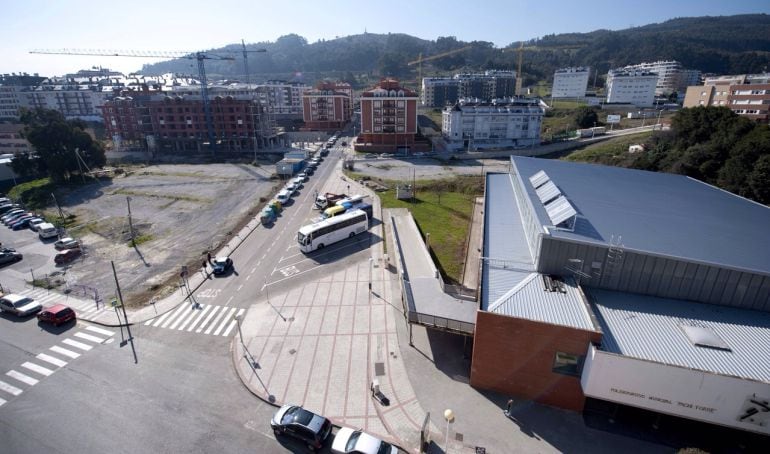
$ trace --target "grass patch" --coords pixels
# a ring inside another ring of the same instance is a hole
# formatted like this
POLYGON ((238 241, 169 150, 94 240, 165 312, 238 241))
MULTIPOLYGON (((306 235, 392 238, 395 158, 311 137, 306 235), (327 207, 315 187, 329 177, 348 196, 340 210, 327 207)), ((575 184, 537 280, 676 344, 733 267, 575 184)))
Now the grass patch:
MULTIPOLYGON (((379 194, 383 208, 406 208, 410 210, 423 234, 430 233, 430 248, 440 270, 448 283, 460 283, 467 247, 466 243, 472 215, 474 197, 482 193, 482 180, 478 177, 459 177, 445 180, 419 181, 417 187, 416 202, 396 199, 395 188, 379 194)), ((390 187, 396 186, 393 182, 387 182, 390 187)))
POLYGON ((628 153, 629 146, 633 144, 642 144, 652 135, 652 131, 647 131, 642 133, 623 136, 611 139, 598 143, 592 144, 571 153, 562 159, 570 161, 596 163, 617 166, 635 158, 639 154, 632 154, 628 153))
POLYGON ((57 186, 48 178, 42 178, 18 184, 8 191, 8 197, 14 200, 22 201, 27 208, 39 210, 47 206, 52 203, 51 195, 57 186))
POLYGON ((137 246, 142 244, 153 240, 155 238, 150 234, 143 234, 136 236, 133 242, 130 239, 127 243, 128 247, 132 247, 135 245, 137 246))

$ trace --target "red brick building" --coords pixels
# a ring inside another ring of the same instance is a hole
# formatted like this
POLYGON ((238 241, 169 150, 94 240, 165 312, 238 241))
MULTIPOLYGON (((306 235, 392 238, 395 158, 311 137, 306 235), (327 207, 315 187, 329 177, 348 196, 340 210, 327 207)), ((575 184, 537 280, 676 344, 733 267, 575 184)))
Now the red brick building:
POLYGON ((418 96, 416 92, 400 86, 398 80, 391 78, 381 79, 379 84, 371 89, 362 93, 360 101, 361 107, 361 133, 356 140, 355 149, 361 151, 395 152, 400 148, 413 148, 415 141, 415 136, 417 132, 417 110, 418 96))
MULTIPOLYGON (((201 150, 205 142, 209 142, 209 135, 202 101, 199 96, 159 96, 153 96, 117 98, 104 104, 103 112, 107 133, 115 139, 144 148, 156 148, 171 150, 201 150)), ((263 109, 258 102, 251 100, 237 99, 231 96, 217 96, 210 99, 213 132, 219 149, 231 151, 253 150, 258 139, 260 119, 263 109)))
POLYGON ((333 131, 341 129, 350 121, 352 113, 352 90, 349 84, 342 82, 322 82, 317 85, 316 89, 303 94, 303 118, 305 125, 302 129, 308 131, 333 131))

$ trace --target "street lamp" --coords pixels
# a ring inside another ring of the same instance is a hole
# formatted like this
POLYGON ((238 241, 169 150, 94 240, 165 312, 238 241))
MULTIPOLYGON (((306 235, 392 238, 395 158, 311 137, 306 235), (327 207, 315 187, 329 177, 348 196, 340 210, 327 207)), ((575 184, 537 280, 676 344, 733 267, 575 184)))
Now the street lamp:
POLYGON ((449 430, 450 422, 451 424, 454 420, 454 414, 452 410, 447 408, 444 412, 444 417, 447 422, 446 430, 445 443, 445 452, 448 453, 449 451, 448 440, 449 434, 449 430))
POLYGON ((240 319, 241 321, 241 316, 236 314, 232 318, 236 321, 239 335, 240 341, 243 347, 245 348, 244 339, 243 341, 240 319))

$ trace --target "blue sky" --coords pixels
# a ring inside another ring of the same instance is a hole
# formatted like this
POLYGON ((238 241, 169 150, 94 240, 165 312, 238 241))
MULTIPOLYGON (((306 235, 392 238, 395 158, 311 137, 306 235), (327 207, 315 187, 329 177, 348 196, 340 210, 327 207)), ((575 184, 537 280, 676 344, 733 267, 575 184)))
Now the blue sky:
POLYGON ((766 0, 650 0, 638 1, 616 0, 564 1, 550 0, 531 1, 527 0, 398 0, 372 2, 363 0, 291 1, 261 0, 243 1, 186 0, 107 2, 36 1, 6 0, 1 8, 3 19, 0 31, 0 73, 22 72, 58 75, 97 65, 128 72, 140 69, 143 62, 159 61, 134 58, 33 55, 27 52, 32 49, 81 48, 85 49, 194 50, 214 48, 244 40, 248 42, 273 41, 280 36, 295 33, 305 37, 309 42, 367 32, 377 33, 398 32, 433 40, 440 36, 455 36, 461 40, 489 41, 500 47, 519 40, 526 40, 554 33, 586 32, 598 29, 619 29, 659 22, 675 17, 756 13, 770 13, 770 2, 766 0))

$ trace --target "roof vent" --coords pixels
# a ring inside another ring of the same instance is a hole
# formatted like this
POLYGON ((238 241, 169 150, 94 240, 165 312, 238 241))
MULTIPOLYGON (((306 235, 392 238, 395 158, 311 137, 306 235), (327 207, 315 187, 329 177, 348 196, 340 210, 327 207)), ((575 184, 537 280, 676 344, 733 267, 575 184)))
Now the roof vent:
POLYGON ((710 348, 727 351, 731 351, 731 348, 711 329, 706 327, 686 325, 680 325, 680 326, 692 344, 696 346, 710 348))
POLYGON ((533 187, 536 189, 548 182, 550 179, 548 175, 542 170, 534 174, 529 179, 533 187))

